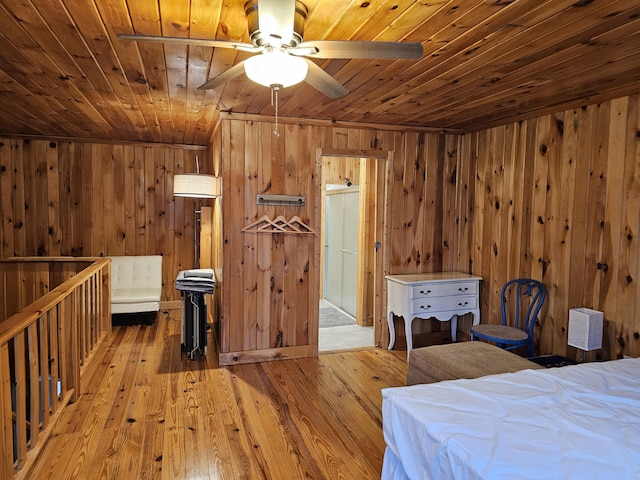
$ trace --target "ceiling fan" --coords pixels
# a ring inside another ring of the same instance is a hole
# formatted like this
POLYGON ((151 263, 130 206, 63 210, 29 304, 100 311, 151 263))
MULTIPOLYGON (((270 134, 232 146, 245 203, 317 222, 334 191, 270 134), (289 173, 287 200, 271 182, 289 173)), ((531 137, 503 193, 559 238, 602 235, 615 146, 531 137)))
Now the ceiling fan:
POLYGON ((255 82, 271 88, 272 92, 305 81, 328 97, 335 98, 348 94, 349 90, 309 59, 420 59, 423 53, 422 44, 415 42, 389 42, 321 40, 303 41, 303 28, 308 11, 305 5, 298 0, 249 0, 244 6, 251 43, 220 40, 129 34, 117 35, 122 40, 157 42, 211 47, 232 48, 240 51, 258 54, 239 63, 217 76, 210 79, 198 88, 203 89, 212 89, 244 73, 255 82))

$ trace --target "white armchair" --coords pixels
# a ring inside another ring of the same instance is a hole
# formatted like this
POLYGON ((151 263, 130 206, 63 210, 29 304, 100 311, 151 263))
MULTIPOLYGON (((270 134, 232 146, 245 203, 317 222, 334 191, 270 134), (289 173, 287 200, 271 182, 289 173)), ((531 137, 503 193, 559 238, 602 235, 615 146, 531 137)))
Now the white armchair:
POLYGON ((151 256, 116 256, 110 257, 112 261, 111 270, 111 302, 112 314, 151 312, 159 312, 162 287, 162 256, 158 255, 151 256))

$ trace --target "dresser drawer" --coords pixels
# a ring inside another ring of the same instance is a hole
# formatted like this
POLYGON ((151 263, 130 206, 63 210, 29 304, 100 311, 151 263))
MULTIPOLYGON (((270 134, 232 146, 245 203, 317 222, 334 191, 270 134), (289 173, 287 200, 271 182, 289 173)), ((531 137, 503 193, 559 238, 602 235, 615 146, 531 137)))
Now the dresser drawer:
POLYGON ((434 297, 458 295, 475 295, 477 292, 477 282, 456 282, 454 283, 444 283, 436 284, 432 283, 412 286, 412 299, 430 297, 434 297))
POLYGON ((446 297, 441 297, 414 299, 411 306, 413 315, 419 315, 423 313, 472 309, 477 307, 477 296, 462 296, 446 297))

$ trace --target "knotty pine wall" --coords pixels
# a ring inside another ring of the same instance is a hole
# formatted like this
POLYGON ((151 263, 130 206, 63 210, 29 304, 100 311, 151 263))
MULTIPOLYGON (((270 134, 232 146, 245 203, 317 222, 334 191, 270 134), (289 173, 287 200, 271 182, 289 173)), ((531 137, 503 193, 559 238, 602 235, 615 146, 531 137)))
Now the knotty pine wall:
MULTIPOLYGON (((375 152, 385 156, 393 150, 393 168, 389 165, 389 187, 381 201, 393 207, 393 214, 386 219, 393 239, 386 246, 392 267, 390 274, 440 270, 443 266, 443 207, 454 207, 457 196, 464 197, 455 184, 450 184, 439 167, 440 162, 426 160, 444 157, 447 143, 455 144, 456 138, 434 133, 293 124, 281 124, 279 137, 273 137, 274 124, 270 121, 248 120, 235 115, 222 118, 223 234, 223 281, 220 362, 226 364, 315 354, 317 343, 320 235, 266 234, 242 233, 243 228, 265 215, 272 219, 279 215, 289 219, 296 214, 316 232, 320 231, 321 160, 317 156, 317 148, 325 153, 340 150, 375 152), (303 195, 307 198, 304 207, 256 206, 257 193, 303 195)), ((388 332, 383 304, 384 293, 380 293, 375 321, 380 345, 388 344, 388 332)))
POLYGON ((193 267, 193 199, 173 197, 173 174, 195 171, 195 155, 199 156, 202 173, 210 173, 211 165, 206 148, 133 144, 112 144, 0 138, 0 257, 25 256, 58 256, 163 255, 163 301, 180 300, 173 284, 178 271, 193 267))
MULTIPOLYGON (((205 295, 207 301, 209 321, 213 326, 214 334, 218 340, 220 336, 221 302, 223 287, 222 269, 223 265, 222 214, 222 206, 223 198, 217 198, 208 202, 210 206, 203 205, 201 209, 200 252, 200 268, 213 268, 216 281, 216 285, 213 295, 205 295)), ((215 128, 208 148, 209 158, 212 168, 212 173, 216 176, 220 176, 221 168, 221 125, 218 121, 215 128)))
POLYGON ((471 254, 458 256, 458 266, 472 265, 473 273, 483 277, 482 304, 483 321, 495 321, 499 316, 499 287, 511 277, 527 276, 542 280, 548 291, 548 300, 543 312, 543 323, 536 330, 540 351, 580 358, 581 354, 567 345, 568 309, 578 307, 587 307, 603 311, 606 322, 604 344, 601 356, 606 359, 623 355, 640 356, 640 251, 638 244, 640 237, 640 97, 635 95, 462 136, 453 150, 448 150, 447 157, 458 157, 458 172, 445 166, 445 175, 452 176, 463 174, 469 187, 469 201, 463 202, 455 220, 473 219, 469 232, 461 232, 462 251, 471 254))
MULTIPOLYGON (((566 345, 568 308, 585 306, 605 311, 606 324, 604 358, 640 354, 638 273, 640 258, 638 246, 640 201, 640 98, 633 96, 465 135, 319 125, 281 124, 281 137, 272 137, 273 122, 223 119, 210 148, 213 163, 203 148, 106 144, 0 138, 0 253, 2 257, 40 255, 98 256, 103 255, 164 254, 163 300, 177 300, 173 282, 176 272, 193 264, 193 202, 171 196, 173 172, 192 171, 194 154, 201 155, 201 168, 206 174, 219 156, 224 198, 210 205, 214 237, 212 259, 220 276, 221 310, 220 355, 231 362, 312 353, 317 330, 316 279, 317 237, 290 239, 242 233, 242 228, 263 214, 296 214, 318 231, 320 209, 315 194, 319 181, 316 149, 392 152, 386 198, 389 231, 383 273, 405 273, 458 270, 483 276, 482 303, 483 322, 498 322, 498 288, 509 278, 524 275, 542 279, 550 292, 544 319, 537 333, 541 352, 577 356, 578 352, 566 345), (255 193, 305 194, 308 204, 298 209, 255 206, 255 193)), ((377 298, 376 328, 381 346, 389 340, 381 299, 377 298)), ((429 329, 432 322, 416 322, 416 329, 429 329)))
POLYGON ((53 261, 45 261, 44 259, 40 262, 0 261, 0 322, 4 321, 38 299, 45 295, 93 263, 92 261, 67 262, 53 261))
MULTIPOLYGON (((255 206, 255 193, 262 192, 306 195, 308 204, 293 211, 318 230, 319 205, 312 203, 319 176, 315 149, 345 149, 390 152, 390 177, 385 200, 389 213, 385 219, 390 230, 383 273, 405 273, 457 270, 482 276, 482 322, 499 323, 499 289, 508 279, 523 276, 541 279, 550 293, 535 335, 539 352, 579 358, 581 353, 566 345, 569 308, 588 307, 605 311, 605 345, 599 356, 606 359, 623 355, 640 356, 640 290, 637 285, 640 263, 638 240, 640 224, 640 101, 638 95, 464 135, 306 125, 282 125, 280 138, 272 137, 273 123, 223 119, 222 160, 224 184, 224 271, 222 358, 230 363, 310 353, 317 327, 315 263, 319 245, 314 238, 291 240, 244 235, 241 228, 265 213, 276 215, 285 210, 255 206)), ((375 320, 379 345, 387 345, 388 332, 381 299, 376 299, 378 308, 375 320)), ((417 322, 413 334, 439 328, 435 322, 417 322)), ((468 331, 470 317, 466 315, 459 327, 468 331)))

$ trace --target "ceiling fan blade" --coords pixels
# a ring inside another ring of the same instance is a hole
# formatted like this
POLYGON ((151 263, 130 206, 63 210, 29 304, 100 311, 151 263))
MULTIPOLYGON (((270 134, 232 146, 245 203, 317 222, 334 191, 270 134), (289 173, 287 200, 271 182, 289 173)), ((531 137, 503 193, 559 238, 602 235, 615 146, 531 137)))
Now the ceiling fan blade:
POLYGON ((318 90, 330 98, 337 98, 345 95, 349 93, 349 90, 312 61, 305 58, 303 59, 307 62, 309 69, 305 81, 318 90))
POLYGON ((263 41, 273 44, 269 39, 275 39, 275 43, 280 42, 287 45, 291 44, 293 38, 294 28, 295 0, 258 0, 258 9, 259 27, 263 41))
POLYGON ((210 47, 233 48, 249 52, 257 52, 261 49, 248 43, 223 40, 216 40, 196 38, 173 37, 167 36, 139 35, 135 34, 119 34, 118 36, 121 40, 147 42, 178 44, 185 45, 210 47))
POLYGON ((230 68, 224 72, 210 79, 202 85, 198 87, 198 90, 214 89, 224 83, 237 77, 245 72, 244 67, 244 61, 242 61, 230 68))
POLYGON ((303 55, 308 55, 314 58, 333 59, 348 59, 352 58, 381 59, 418 59, 422 57, 423 53, 423 47, 421 43, 413 42, 336 41, 305 41, 301 43, 296 47, 290 50, 291 54, 296 54, 296 50, 304 51, 303 55), (315 49, 317 53, 308 53, 310 49, 315 49))

